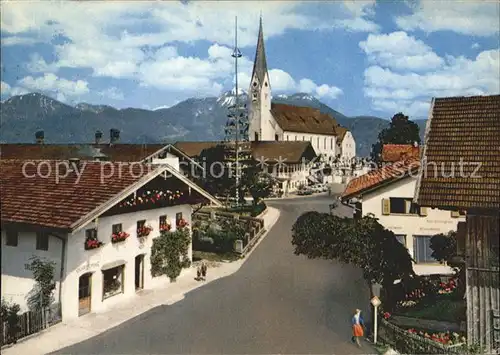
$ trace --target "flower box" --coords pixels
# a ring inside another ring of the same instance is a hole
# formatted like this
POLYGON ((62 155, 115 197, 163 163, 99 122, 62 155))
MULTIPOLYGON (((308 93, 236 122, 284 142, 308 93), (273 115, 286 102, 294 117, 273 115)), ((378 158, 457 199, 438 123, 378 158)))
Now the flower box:
POLYGON ((111 238, 111 242, 113 243, 117 243, 125 241, 129 236, 129 234, 125 232, 121 231, 123 232, 120 232, 112 234, 111 238))
POLYGON ((188 222, 184 219, 181 219, 177 221, 177 227, 182 228, 183 228, 188 226, 188 222))
POLYGON ((100 248, 104 243, 100 241, 97 239, 87 239, 84 244, 85 251, 86 250, 90 250, 100 248))
POLYGON ((137 237, 142 238, 142 237, 146 237, 150 234, 153 229, 151 226, 144 226, 137 229, 137 237))
POLYGON ((160 232, 169 232, 171 229, 171 225, 167 223, 165 224, 160 226, 160 232))

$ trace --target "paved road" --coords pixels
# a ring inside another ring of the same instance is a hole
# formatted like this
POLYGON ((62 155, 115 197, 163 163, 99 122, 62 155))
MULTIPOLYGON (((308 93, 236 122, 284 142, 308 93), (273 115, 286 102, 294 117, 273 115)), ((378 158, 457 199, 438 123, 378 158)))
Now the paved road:
MULTIPOLYGON (((56 354, 262 354, 351 354, 374 353, 366 342, 361 350, 350 343, 350 314, 357 306, 366 311, 369 293, 359 271, 351 267, 324 260, 310 260, 305 257, 294 255, 291 243, 291 226, 302 212, 310 210, 328 211, 328 204, 332 201, 326 197, 310 197, 269 202, 282 211, 280 219, 238 272, 230 276, 213 282, 186 295, 185 299, 173 305, 155 308, 146 313, 96 337, 62 350, 56 354)), ((344 215, 347 211, 342 205, 336 212, 344 215)))

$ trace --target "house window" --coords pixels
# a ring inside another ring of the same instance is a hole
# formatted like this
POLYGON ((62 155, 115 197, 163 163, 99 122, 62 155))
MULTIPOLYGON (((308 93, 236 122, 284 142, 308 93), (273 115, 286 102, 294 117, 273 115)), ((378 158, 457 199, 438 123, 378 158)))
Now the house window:
POLYGON ((7 229, 6 232, 6 245, 9 246, 15 247, 18 246, 18 232, 14 230, 10 229, 7 229))
POLYGON ((85 231, 85 235, 87 240, 97 239, 97 229, 93 228, 92 229, 88 229, 85 231))
POLYGON ((420 264, 423 263, 437 263, 438 261, 431 256, 433 251, 430 247, 430 243, 432 236, 421 236, 415 235, 417 236, 413 236, 414 258, 416 262, 420 264))
POLYGON ((404 198, 390 198, 390 213, 401 214, 405 214, 406 212, 406 202, 404 198))
POLYGON ((406 235, 395 235, 395 236, 398 241, 399 242, 406 247, 406 235))
POLYGON ((112 226, 112 234, 117 234, 121 232, 122 232, 122 224, 115 224, 113 225, 112 226))
POLYGON ((289 141, 289 135, 287 135, 287 141, 289 141))
POLYGON ((279 139, 278 135, 275 134, 275 140, 278 141, 279 139))
POLYGON ((163 215, 159 217, 159 227, 161 228, 163 226, 167 225, 167 215, 163 215))
POLYGON ((183 215, 182 212, 178 212, 180 213, 176 213, 176 225, 178 225, 180 220, 183 219, 183 215))
POLYGON ((102 271, 103 275, 103 300, 113 296, 124 292, 123 284, 124 274, 124 265, 122 265, 117 267, 102 271))
POLYGON ((295 141, 297 141, 297 135, 295 135, 295 141))
POLYGON ((305 141, 305 136, 303 136, 302 139, 302 141, 305 141))
POLYGON ((47 251, 49 247, 49 235, 45 232, 37 232, 36 235, 36 249, 38 250, 42 250, 47 251))
POLYGON ((137 230, 141 229, 141 228, 145 227, 146 221, 147 220, 139 220, 141 221, 137 221, 137 230))
POLYGON ((255 141, 259 141, 259 137, 258 133, 255 132, 254 135, 254 139, 255 141))

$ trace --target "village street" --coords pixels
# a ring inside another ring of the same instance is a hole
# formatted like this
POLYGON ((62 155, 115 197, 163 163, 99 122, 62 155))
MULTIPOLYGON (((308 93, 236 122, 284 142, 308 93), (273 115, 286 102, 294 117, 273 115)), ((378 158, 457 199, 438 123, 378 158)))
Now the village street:
MULTIPOLYGON (((305 198, 271 201, 269 205, 281 209, 281 217, 262 242, 239 271, 228 277, 217 280, 187 294, 185 299, 169 306, 158 307, 117 327, 79 344, 61 350, 56 354, 168 354, 210 353, 235 354, 303 353, 322 354, 351 354, 374 353, 369 344, 365 342, 361 350, 350 343, 350 314, 356 307, 368 312, 369 293, 359 271, 351 267, 324 260, 310 260, 303 256, 294 256, 291 241, 291 228, 297 217, 304 211, 315 210, 327 212, 331 197, 318 196, 305 198)), ((335 210, 339 214, 353 213, 342 205, 335 210)))

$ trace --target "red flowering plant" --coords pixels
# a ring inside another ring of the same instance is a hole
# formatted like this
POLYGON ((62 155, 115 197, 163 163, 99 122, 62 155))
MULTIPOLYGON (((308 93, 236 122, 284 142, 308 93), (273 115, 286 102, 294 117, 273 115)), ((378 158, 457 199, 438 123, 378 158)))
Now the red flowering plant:
POLYGON ((438 333, 431 333, 420 330, 419 331, 413 328, 407 330, 409 333, 426 338, 433 341, 440 343, 444 345, 450 345, 465 344, 466 340, 464 336, 461 336, 457 333, 444 332, 438 333))
POLYGON ((161 225, 160 226, 160 232, 169 232, 171 229, 171 225, 169 223, 165 223, 161 225))
POLYGON ((147 237, 153 229, 151 226, 145 225, 143 226, 138 228, 137 231, 137 236, 140 237, 147 237))
POLYGON ((388 312, 384 312, 383 314, 383 318, 386 320, 388 320, 391 316, 392 315, 388 312))
POLYGON ((104 243, 100 241, 96 238, 87 238, 84 244, 84 246, 85 250, 89 250, 94 249, 101 247, 104 243))
POLYGON ((457 283, 455 278, 451 278, 446 282, 440 282, 439 287, 438 293, 441 294, 450 294, 454 292, 454 291, 457 287, 457 283))
POLYGON ((129 237, 129 234, 123 231, 120 232, 114 233, 113 233, 111 237, 111 239, 112 243, 116 243, 124 241, 129 237))
POLYGON ((177 227, 182 228, 186 227, 187 225, 188 227, 188 223, 185 219, 181 218, 181 219, 177 221, 177 227))

